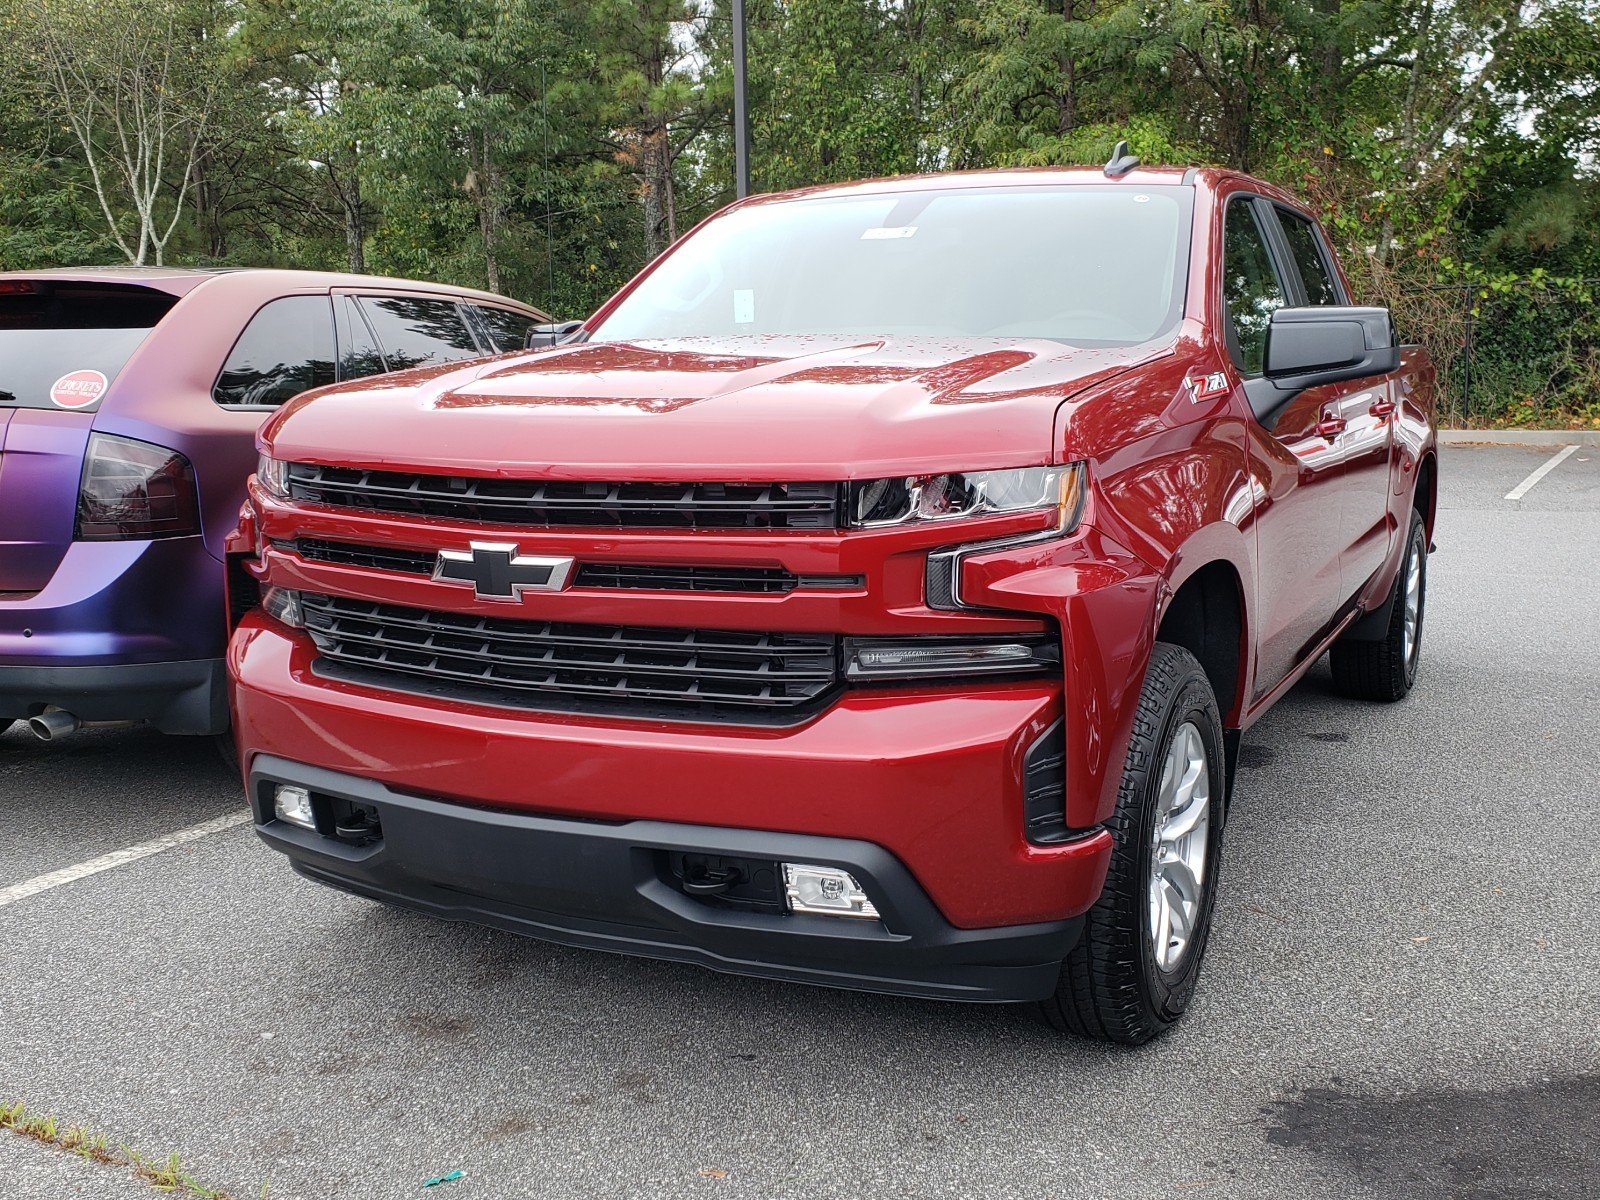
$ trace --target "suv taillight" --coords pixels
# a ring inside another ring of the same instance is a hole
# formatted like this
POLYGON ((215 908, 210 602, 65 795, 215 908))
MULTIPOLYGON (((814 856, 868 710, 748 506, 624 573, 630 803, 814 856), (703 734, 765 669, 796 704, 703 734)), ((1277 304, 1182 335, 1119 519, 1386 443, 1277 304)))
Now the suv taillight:
POLYGON ((194 471, 188 459, 178 452, 136 440, 96 433, 89 440, 78 500, 75 538, 82 541, 166 538, 200 534, 199 503, 194 471))

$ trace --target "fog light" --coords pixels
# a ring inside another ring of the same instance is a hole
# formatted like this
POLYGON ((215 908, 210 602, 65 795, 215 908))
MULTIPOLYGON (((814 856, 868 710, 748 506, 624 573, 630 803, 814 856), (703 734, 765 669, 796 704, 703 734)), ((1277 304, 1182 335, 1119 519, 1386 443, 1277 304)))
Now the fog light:
POLYGON ((783 863, 786 902, 791 912, 879 919, 880 914, 854 877, 846 871, 824 866, 783 863))
POLYGON ((274 792, 274 812, 277 819, 315 832, 316 824, 311 795, 306 788, 294 785, 278 784, 274 792))

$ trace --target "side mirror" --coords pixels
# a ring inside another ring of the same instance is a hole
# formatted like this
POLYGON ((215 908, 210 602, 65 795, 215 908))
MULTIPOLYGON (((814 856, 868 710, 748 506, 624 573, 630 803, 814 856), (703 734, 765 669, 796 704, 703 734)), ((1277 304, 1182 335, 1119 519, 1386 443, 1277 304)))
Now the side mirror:
POLYGON ((1272 315, 1266 341, 1263 373, 1277 390, 1297 392, 1318 385, 1386 374, 1398 368, 1400 359, 1389 309, 1380 307, 1328 306, 1278 309, 1272 315))
POLYGON ((525 349, 544 349, 560 344, 570 339, 583 325, 583 321, 568 321, 544 324, 537 324, 530 327, 525 340, 525 349))

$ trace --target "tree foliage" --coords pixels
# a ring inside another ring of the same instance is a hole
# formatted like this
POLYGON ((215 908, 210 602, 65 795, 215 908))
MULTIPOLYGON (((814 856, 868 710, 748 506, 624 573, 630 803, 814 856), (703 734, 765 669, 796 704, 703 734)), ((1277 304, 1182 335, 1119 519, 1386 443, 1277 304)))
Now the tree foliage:
MULTIPOLYGON (((0 267, 110 260, 349 267, 487 285, 571 316, 588 311, 653 255, 732 196, 731 0, 0 0, 0 32, 16 52, 0 83, 0 267)), ((871 175, 984 166, 1101 162, 1121 136, 1147 161, 1234 165, 1286 185, 1321 209, 1362 292, 1386 301, 1427 338, 1453 381, 1469 334, 1484 354, 1483 306, 1503 296, 1545 296, 1501 331, 1536 328, 1535 313, 1600 277, 1600 38, 1596 0, 748 0, 753 182, 766 191, 871 175)), ((1510 410, 1530 396, 1585 413, 1583 372, 1558 387, 1515 375, 1525 356, 1506 346, 1495 401, 1510 410)), ((1578 320, 1573 362, 1593 362, 1593 317, 1578 320)))

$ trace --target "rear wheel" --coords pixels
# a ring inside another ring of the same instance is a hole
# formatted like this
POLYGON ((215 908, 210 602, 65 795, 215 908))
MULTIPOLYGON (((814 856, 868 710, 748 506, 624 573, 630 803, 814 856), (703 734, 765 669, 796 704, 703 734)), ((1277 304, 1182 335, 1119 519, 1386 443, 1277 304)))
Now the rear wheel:
POLYGON ((1157 642, 1147 670, 1115 811, 1108 825, 1115 841, 1103 895, 1088 913, 1080 940, 1064 963, 1056 993, 1042 1004, 1046 1018, 1064 1031, 1130 1044, 1147 1042, 1178 1020, 1191 1000, 1208 936, 1218 874, 1226 778, 1221 720, 1210 683, 1198 661, 1182 647, 1157 642))
POLYGON ((1387 702, 1398 701, 1407 695, 1414 684, 1419 661, 1426 594, 1426 531, 1421 515, 1412 511, 1406 550, 1390 596, 1388 623, 1379 641, 1342 639, 1331 648, 1330 663, 1334 686, 1339 693, 1350 698, 1387 702))

